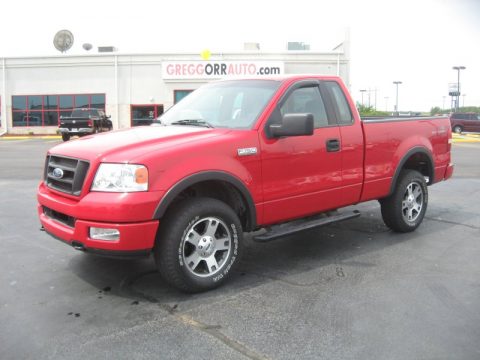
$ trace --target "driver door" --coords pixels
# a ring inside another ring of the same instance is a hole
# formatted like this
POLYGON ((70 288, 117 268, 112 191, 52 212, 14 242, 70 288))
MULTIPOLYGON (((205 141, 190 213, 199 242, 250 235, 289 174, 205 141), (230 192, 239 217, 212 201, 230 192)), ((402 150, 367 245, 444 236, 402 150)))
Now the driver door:
POLYGON ((264 208, 264 223, 268 224, 305 216, 338 207, 342 201, 341 186, 342 180, 341 163, 341 140, 340 131, 333 114, 328 115, 325 90, 321 89, 319 81, 302 81, 289 88, 270 117, 262 135, 261 151, 263 182, 264 208), (289 113, 312 113, 314 117, 314 133, 310 136, 295 136, 272 138, 268 136, 268 125, 280 121, 281 117, 289 113))

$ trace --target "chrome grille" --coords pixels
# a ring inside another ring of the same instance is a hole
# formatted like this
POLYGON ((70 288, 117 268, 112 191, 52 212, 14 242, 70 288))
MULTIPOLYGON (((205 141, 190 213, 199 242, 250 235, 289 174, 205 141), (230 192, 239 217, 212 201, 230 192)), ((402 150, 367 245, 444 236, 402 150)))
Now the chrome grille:
POLYGON ((47 186, 55 190, 77 196, 80 195, 89 166, 89 162, 77 159, 52 155, 47 156, 45 170, 44 179, 47 186), (57 176, 54 175, 54 170, 56 170, 57 176), (57 175, 61 172, 61 176, 57 175))

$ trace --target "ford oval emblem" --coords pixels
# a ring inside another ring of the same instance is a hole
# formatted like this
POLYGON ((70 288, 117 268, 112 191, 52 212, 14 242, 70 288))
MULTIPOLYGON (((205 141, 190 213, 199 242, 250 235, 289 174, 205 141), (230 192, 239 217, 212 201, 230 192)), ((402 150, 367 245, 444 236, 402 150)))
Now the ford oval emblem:
POLYGON ((57 178, 55 179, 59 179, 63 178, 64 174, 63 170, 59 168, 55 168, 52 173, 53 177, 57 178))

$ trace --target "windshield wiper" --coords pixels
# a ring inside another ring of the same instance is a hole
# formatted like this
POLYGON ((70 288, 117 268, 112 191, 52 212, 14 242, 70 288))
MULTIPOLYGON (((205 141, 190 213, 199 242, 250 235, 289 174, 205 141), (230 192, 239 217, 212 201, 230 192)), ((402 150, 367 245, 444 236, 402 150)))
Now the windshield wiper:
POLYGON ((184 125, 199 126, 211 128, 213 128, 215 127, 206 121, 197 119, 186 119, 184 120, 180 120, 170 123, 172 125, 184 125))

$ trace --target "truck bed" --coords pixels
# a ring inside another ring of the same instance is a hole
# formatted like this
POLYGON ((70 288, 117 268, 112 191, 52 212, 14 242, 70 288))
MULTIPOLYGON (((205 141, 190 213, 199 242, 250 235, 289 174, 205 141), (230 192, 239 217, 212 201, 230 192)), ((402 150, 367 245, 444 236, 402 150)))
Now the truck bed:
POLYGON ((365 148, 364 163, 364 188, 361 201, 375 199, 389 194, 392 181, 395 175, 395 169, 399 168, 399 164, 408 152, 417 147, 424 147, 433 155, 432 161, 434 165, 432 178, 426 182, 430 185, 444 178, 445 173, 450 161, 450 144, 446 141, 448 133, 451 133, 449 117, 387 117, 385 118, 362 118, 362 126, 364 130, 364 144, 365 148))

